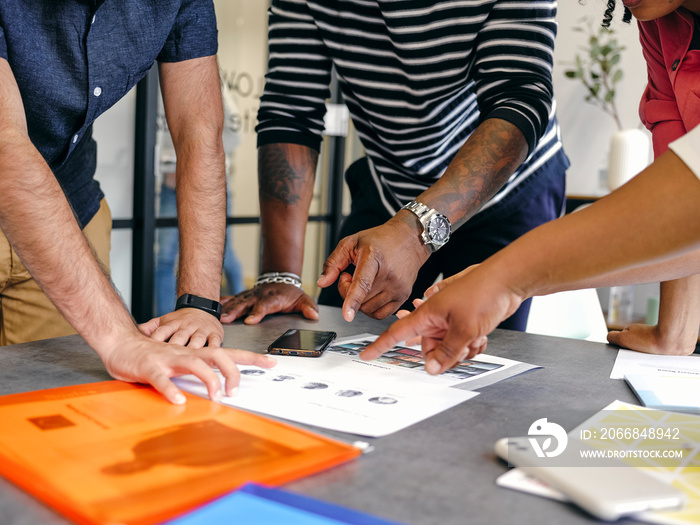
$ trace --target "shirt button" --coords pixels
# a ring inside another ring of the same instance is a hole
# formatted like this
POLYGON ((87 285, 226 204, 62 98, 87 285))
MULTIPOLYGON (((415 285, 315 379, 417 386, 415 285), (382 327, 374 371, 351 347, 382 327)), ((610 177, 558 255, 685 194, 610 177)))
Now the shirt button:
POLYGON ((95 87, 93 93, 95 97, 99 97, 101 95, 102 91, 101 87, 97 86, 99 87, 95 87))
POLYGON ((681 60, 677 59, 673 62, 671 69, 673 70, 671 71, 676 71, 676 70, 680 63, 680 61, 681 60))
POLYGON ((78 134, 74 135, 72 139, 72 143, 74 144, 76 143, 78 139, 78 135, 76 135, 78 134))

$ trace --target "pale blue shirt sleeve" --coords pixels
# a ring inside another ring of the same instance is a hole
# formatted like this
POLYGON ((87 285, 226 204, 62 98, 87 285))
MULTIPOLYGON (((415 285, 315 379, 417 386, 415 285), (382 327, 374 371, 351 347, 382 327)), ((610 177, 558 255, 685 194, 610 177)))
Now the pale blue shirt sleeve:
POLYGON ((669 147, 694 173, 700 179, 700 124, 680 138, 671 143, 669 147))

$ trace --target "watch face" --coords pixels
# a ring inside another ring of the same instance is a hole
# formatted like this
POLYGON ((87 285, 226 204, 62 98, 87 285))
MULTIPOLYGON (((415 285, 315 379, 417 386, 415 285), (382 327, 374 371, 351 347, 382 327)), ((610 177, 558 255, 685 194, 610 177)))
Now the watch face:
POLYGON ((445 243, 449 240, 450 232, 450 225, 447 219, 441 215, 436 215, 431 218, 427 233, 432 242, 440 245, 445 243))

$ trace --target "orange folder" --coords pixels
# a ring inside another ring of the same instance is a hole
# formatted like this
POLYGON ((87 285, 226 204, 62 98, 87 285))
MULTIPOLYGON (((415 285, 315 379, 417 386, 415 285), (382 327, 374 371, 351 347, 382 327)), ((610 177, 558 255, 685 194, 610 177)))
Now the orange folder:
POLYGON ((72 520, 84 524, 122 524, 145 525, 156 523, 183 513, 251 481, 273 485, 281 484, 339 464, 360 455, 357 448, 304 430, 190 395, 185 406, 169 404, 152 388, 115 381, 108 381, 0 397, 0 474, 47 503, 72 520))

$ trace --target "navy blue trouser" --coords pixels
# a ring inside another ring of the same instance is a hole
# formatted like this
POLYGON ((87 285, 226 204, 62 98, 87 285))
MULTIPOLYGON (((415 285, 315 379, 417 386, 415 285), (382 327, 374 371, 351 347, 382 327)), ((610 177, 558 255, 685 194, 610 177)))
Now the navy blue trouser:
MULTIPOLYGON (((410 297, 402 307, 412 311, 412 299, 423 297, 424 291, 435 282, 436 278, 442 273, 444 278, 451 276, 471 265, 480 263, 517 238, 532 229, 561 215, 565 205, 565 171, 569 163, 562 150, 542 167, 517 187, 500 203, 478 214, 452 234, 449 243, 430 256, 419 272, 410 297)), ((370 175, 366 157, 355 162, 346 172, 346 178, 352 197, 351 211, 341 226, 340 238, 386 223, 390 216, 380 201, 370 175)), ((531 300, 526 300, 512 316, 501 323, 498 328, 525 331, 531 300)), ((343 301, 335 284, 322 290, 318 300, 319 304, 335 306, 341 306, 343 301)))

